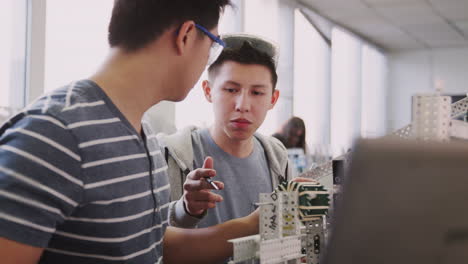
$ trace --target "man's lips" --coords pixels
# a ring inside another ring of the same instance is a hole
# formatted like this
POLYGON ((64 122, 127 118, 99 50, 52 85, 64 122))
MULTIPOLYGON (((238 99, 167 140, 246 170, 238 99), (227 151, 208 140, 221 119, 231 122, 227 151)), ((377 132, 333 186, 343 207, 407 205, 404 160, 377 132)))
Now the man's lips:
POLYGON ((251 123, 252 125, 252 122, 246 119, 233 119, 235 120, 231 120, 231 124, 232 123, 234 127, 241 129, 246 129, 251 123))
POLYGON ((239 118, 241 119, 237 119, 231 120, 231 122, 245 124, 251 124, 252 122, 246 119, 239 118))

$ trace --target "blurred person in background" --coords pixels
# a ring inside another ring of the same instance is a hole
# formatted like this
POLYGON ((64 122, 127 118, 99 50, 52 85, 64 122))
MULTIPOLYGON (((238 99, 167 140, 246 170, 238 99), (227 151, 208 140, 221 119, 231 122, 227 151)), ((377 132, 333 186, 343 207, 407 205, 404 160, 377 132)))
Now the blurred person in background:
POLYGON ((291 117, 281 128, 281 130, 273 134, 272 136, 277 138, 284 144, 286 148, 301 148, 307 154, 307 148, 305 140, 306 136, 306 133, 304 121, 298 117, 291 117))
POLYGON ((293 116, 284 123, 279 131, 271 135, 281 141, 288 150, 288 156, 294 168, 293 173, 293 177, 300 173, 304 172, 308 167, 309 164, 307 156, 310 153, 307 149, 307 145, 305 141, 306 135, 305 125, 303 120, 301 118, 293 116))

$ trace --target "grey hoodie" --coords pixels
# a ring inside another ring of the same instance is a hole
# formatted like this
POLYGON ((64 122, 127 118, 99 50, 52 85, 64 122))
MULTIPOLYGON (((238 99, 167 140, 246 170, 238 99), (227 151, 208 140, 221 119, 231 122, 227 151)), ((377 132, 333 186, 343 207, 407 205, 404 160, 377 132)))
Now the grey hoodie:
MULTIPOLYGON (((178 227, 189 228, 195 227, 201 219, 187 214, 184 208, 183 202, 181 198, 183 193, 183 184, 187 175, 190 171, 194 170, 193 165, 194 161, 193 144, 201 144, 200 138, 198 133, 192 133, 199 128, 194 126, 190 126, 179 131, 173 135, 158 134, 158 140, 165 158, 168 164, 168 171, 171 190, 171 198, 172 202, 169 207, 169 225, 178 227)), ((273 137, 266 136, 256 133, 254 136, 258 139, 265 151, 266 156, 270 172, 273 187, 278 186, 280 179, 289 180, 291 173, 288 162, 287 150, 280 141, 273 137)))

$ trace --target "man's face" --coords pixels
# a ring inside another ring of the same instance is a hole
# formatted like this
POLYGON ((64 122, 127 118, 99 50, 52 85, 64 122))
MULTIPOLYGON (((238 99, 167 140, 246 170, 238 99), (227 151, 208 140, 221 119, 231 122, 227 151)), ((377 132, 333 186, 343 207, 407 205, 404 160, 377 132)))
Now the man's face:
POLYGON ((269 69, 266 66, 253 64, 242 64, 231 61, 225 61, 218 69, 211 83, 205 83, 204 88, 206 98, 213 104, 215 123, 215 131, 220 131, 231 139, 238 140, 244 140, 249 139, 263 122, 268 111, 273 108, 278 98, 279 94, 278 90, 273 91, 271 76, 269 69))

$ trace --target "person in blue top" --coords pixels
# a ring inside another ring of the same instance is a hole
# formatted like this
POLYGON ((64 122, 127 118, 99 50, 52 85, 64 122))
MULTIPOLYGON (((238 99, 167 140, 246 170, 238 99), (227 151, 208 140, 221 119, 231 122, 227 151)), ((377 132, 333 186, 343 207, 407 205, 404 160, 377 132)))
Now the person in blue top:
MULTIPOLYGON (((108 38, 111 49, 109 55, 98 71, 88 78, 76 81, 43 96, 6 122, 0 129, 0 255, 2 264, 57 263, 167 263, 208 263, 222 260, 232 254, 232 247, 226 240, 258 233, 258 214, 254 213, 210 228, 191 230, 168 227, 168 210, 170 199, 170 188, 165 161, 156 138, 150 128, 142 125, 141 119, 145 111, 162 100, 180 101, 185 98, 208 63, 213 62, 222 50, 224 43, 218 36, 217 26, 220 13, 230 0, 116 0, 110 21, 108 38)), ((203 178, 214 176, 213 169, 198 169, 190 177, 206 188, 210 186, 203 178)))

